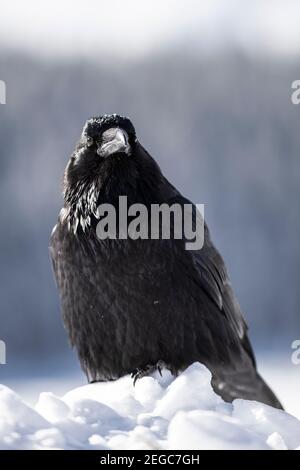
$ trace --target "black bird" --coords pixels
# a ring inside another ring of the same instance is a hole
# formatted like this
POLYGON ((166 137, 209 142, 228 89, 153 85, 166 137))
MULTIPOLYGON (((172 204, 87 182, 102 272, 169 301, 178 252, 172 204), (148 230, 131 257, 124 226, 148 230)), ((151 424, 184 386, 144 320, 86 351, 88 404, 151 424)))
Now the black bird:
POLYGON ((247 334, 247 326, 233 292, 223 259, 211 241, 209 231, 205 224, 204 247, 199 250, 185 250, 185 240, 175 239, 99 239, 96 232, 99 215, 97 208, 102 202, 117 206, 119 196, 127 196, 128 204, 141 203, 148 207, 152 204, 190 204, 163 175, 158 165, 138 141, 134 127, 128 118, 113 114, 89 119, 84 126, 81 138, 66 168, 64 178, 64 205, 57 224, 52 233, 50 250, 61 302, 63 318, 71 343, 77 350, 81 365, 90 382, 113 380, 130 373, 136 379, 164 366, 175 375, 196 360, 204 364, 212 371, 212 387, 227 402, 239 398, 256 400, 281 409, 281 404, 257 372, 254 355, 247 334))

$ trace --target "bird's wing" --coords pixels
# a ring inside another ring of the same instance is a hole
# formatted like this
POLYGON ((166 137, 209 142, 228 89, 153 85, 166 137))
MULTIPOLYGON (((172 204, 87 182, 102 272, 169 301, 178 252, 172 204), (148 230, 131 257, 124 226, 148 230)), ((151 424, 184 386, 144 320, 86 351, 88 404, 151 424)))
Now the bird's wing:
MULTIPOLYGON (((199 285, 209 296, 217 306, 221 314, 225 316, 232 326, 234 331, 241 340, 245 339, 245 348, 254 362, 254 356, 249 342, 247 338, 247 325, 245 321, 238 302, 232 288, 225 264, 220 254, 211 241, 209 231, 206 223, 204 226, 204 244, 201 249, 189 252, 192 258, 197 274, 197 281, 199 285)), ((176 196, 171 198, 168 202, 170 205, 174 203, 185 204, 192 204, 195 210, 195 206, 187 199, 178 193, 176 196)))
POLYGON ((228 274, 223 260, 220 254, 210 240, 208 229, 205 225, 205 240, 203 248, 193 254, 195 264, 199 273, 201 279, 201 283, 206 291, 219 308, 233 325, 240 339, 244 337, 247 327, 238 302, 234 294, 228 274))

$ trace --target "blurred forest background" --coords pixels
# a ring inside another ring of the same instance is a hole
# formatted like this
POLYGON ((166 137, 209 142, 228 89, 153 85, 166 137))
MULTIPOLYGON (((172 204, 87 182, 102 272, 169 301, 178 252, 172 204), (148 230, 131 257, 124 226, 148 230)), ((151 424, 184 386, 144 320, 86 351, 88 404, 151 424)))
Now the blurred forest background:
POLYGON ((61 56, 37 54, 29 50, 8 47, 7 42, 0 45, 0 78, 7 83, 7 105, 0 105, 0 145, 1 255, 0 278, 1 299, 0 338, 7 343, 7 366, 0 368, 4 375, 30 372, 33 367, 44 373, 50 363, 57 364, 60 371, 77 366, 70 352, 60 318, 59 304, 48 255, 49 237, 62 205, 62 174, 87 117, 113 112, 128 115, 135 125, 140 141, 158 161, 168 179, 196 203, 205 203, 205 214, 213 239, 224 257, 236 292, 250 328, 250 336, 257 348, 268 352, 281 351, 289 358, 291 341, 300 337, 300 222, 299 211, 300 189, 300 107, 291 104, 291 83, 300 78, 299 55, 250 54, 235 45, 205 53, 190 41, 162 47, 130 59, 110 60, 107 54, 61 56))

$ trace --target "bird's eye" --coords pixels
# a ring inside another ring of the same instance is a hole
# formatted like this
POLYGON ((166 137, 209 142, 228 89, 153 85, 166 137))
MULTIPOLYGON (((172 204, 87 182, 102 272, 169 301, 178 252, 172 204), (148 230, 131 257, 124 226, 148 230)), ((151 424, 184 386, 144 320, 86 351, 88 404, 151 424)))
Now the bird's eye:
POLYGON ((92 137, 88 136, 86 138, 86 143, 89 148, 91 145, 93 145, 93 141, 94 142, 92 137))

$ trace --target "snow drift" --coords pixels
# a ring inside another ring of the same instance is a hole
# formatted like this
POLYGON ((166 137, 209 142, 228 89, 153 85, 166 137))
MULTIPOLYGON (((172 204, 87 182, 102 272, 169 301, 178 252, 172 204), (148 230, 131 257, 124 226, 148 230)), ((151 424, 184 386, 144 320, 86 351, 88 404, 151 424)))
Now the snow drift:
POLYGON ((49 393, 41 393, 38 402, 34 408, 25 403, 14 391, 0 384, 0 449, 167 449, 295 449, 300 447, 300 421, 285 412, 257 402, 236 399, 232 404, 226 403, 214 393, 210 384, 211 374, 203 365, 196 362, 175 379, 168 371, 163 371, 162 377, 158 375, 138 380, 134 388, 132 379, 128 376, 113 382, 90 384, 71 391, 61 398, 49 393))

